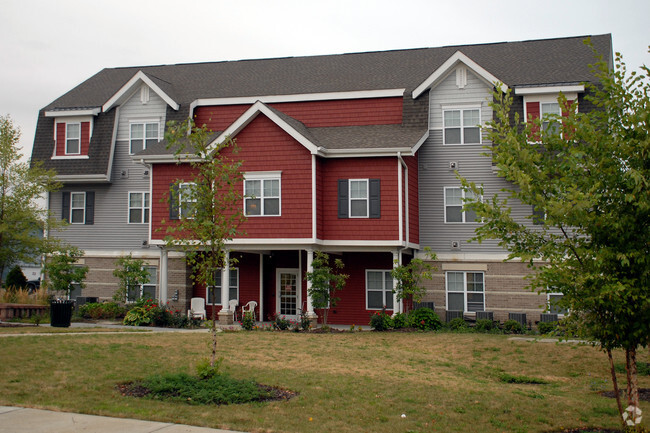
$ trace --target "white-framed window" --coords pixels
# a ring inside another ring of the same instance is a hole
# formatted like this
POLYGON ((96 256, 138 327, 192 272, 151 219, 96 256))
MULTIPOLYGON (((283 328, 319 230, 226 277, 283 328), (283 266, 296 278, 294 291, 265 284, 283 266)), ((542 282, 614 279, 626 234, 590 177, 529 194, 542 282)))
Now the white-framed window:
POLYGON ((468 312, 484 311, 485 305, 485 301, 484 272, 454 271, 447 271, 446 276, 447 304, 447 310, 454 310, 468 312))
POLYGON ((474 107, 472 108, 451 108, 443 110, 443 139, 445 145, 454 144, 481 144, 480 121, 480 108, 474 107))
POLYGON ((178 194, 179 216, 182 218, 193 218, 196 208, 196 198, 194 195, 195 191, 193 190, 196 184, 194 183, 181 183, 178 187, 178 194))
POLYGON ((540 105, 540 112, 542 120, 542 130, 546 133, 558 133, 560 128, 557 122, 550 123, 549 115, 554 115, 561 116, 561 111, 560 106, 558 102, 541 102, 540 105))
POLYGON ((86 210, 86 192, 70 192, 70 218, 69 220, 71 224, 85 224, 86 210))
POLYGON ((127 303, 134 302, 142 298, 149 299, 156 299, 156 293, 158 270, 156 266, 145 266, 142 268, 148 272, 148 281, 142 285, 130 286, 127 289, 127 303))
POLYGON ((66 123, 66 138, 65 155, 79 155, 81 152, 80 146, 81 138, 81 123, 66 123))
POLYGON ((247 216, 281 216, 281 177, 279 173, 259 174, 252 173, 244 175, 244 214, 247 216))
POLYGON ((384 308, 391 310, 393 309, 393 279, 391 275, 391 270, 366 270, 366 310, 380 310, 384 308))
POLYGON ((348 181, 349 189, 349 207, 350 211, 349 218, 367 218, 369 214, 369 194, 368 179, 351 179, 348 181))
POLYGON ((143 122, 136 122, 130 123, 130 154, 134 154, 158 142, 159 140, 159 122, 147 121, 143 122))
POLYGON ((148 192, 128 192, 128 223, 133 224, 149 223, 150 205, 150 196, 148 192))
POLYGON ((471 210, 463 210, 463 207, 466 200, 474 199, 476 197, 472 191, 465 191, 459 187, 444 187, 444 194, 445 218, 445 223, 465 223, 478 222, 477 217, 475 212, 471 210))
MULTIPOLYGON (((222 305, 221 300, 221 289, 222 285, 221 276, 221 268, 214 271, 214 276, 215 286, 208 286, 206 290, 206 304, 213 305, 222 305), (212 294, 213 290, 214 292, 215 299, 213 303, 212 294)), ((229 271, 229 300, 239 299, 239 287, 238 268, 231 268, 229 271)))
POLYGON ((564 306, 557 304, 563 297, 563 293, 559 292, 553 292, 551 293, 547 293, 547 304, 548 312, 552 314, 558 314, 559 317, 563 317, 564 315, 568 314, 568 309, 564 306))

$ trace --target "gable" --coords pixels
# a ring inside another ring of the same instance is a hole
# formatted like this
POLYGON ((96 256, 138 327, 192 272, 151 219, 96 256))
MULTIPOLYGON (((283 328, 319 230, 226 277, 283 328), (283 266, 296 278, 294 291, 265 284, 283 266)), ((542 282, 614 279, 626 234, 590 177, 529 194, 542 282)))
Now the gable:
POLYGON ((142 84, 144 84, 162 99, 168 105, 173 109, 177 111, 181 106, 174 100, 160 87, 160 80, 155 80, 139 70, 135 75, 114 94, 102 107, 102 111, 106 112, 112 108, 120 105, 130 98, 137 89, 142 89, 142 84))

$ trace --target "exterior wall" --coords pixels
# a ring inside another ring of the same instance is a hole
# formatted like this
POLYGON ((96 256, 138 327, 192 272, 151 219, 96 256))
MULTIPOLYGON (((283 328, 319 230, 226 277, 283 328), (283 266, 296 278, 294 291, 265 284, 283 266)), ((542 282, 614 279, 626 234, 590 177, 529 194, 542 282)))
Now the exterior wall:
MULTIPOLYGON (((402 124, 402 98, 375 98, 373 99, 362 99, 340 100, 293 102, 287 103, 273 103, 269 105, 298 120, 309 127, 348 126, 383 124, 402 124)), ((194 112, 194 118, 197 125, 205 125, 212 131, 223 131, 248 109, 251 105, 226 105, 224 106, 209 106, 197 107, 194 112)))
POLYGON ((149 91, 149 100, 144 104, 140 97, 140 87, 134 93, 120 108, 120 117, 118 121, 117 138, 118 142, 122 141, 127 143, 127 151, 130 138, 130 122, 135 120, 142 121, 159 121, 159 135, 161 139, 166 120, 166 103, 153 91, 149 91))
POLYGON ((322 160, 322 187, 323 193, 318 204, 323 211, 323 230, 322 239, 331 240, 397 240, 399 236, 398 223, 398 184, 397 179, 399 167, 397 159, 392 157, 376 158, 330 159, 322 160), (381 207, 381 217, 377 219, 369 218, 338 218, 338 179, 370 179, 375 178, 380 179, 381 207))
POLYGON ((404 160, 408 168, 408 179, 407 183, 408 191, 408 206, 409 226, 404 228, 408 231, 408 240, 412 243, 419 243, 419 235, 420 231, 419 222, 419 208, 418 185, 418 156, 417 155, 413 157, 405 157, 404 160))

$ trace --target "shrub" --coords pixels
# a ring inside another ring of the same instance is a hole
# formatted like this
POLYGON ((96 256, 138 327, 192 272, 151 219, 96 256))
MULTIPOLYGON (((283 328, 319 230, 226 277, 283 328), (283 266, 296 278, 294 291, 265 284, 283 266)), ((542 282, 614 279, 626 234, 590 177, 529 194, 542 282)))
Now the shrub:
POLYGON ((278 315, 280 314, 275 314, 273 317, 273 323, 272 325, 274 329, 279 330, 288 330, 291 326, 291 322, 284 316, 278 315))
POLYGON ((517 321, 515 320, 506 320, 508 321, 504 322, 503 327, 504 332, 511 334, 519 334, 523 333, 523 328, 521 324, 517 321))
POLYGON ((409 322, 410 326, 417 329, 426 330, 437 330, 442 327, 442 323, 439 317, 432 309, 428 308, 420 308, 413 311, 409 314, 409 322))
POLYGON ((405 328, 409 327, 409 319, 407 315, 403 313, 397 313, 392 317, 393 327, 394 329, 398 329, 405 328))
POLYGON ((494 321, 489 319, 480 319, 476 321, 475 325, 475 329, 477 332, 488 333, 493 331, 496 329, 496 325, 494 321))
POLYGON ((141 299, 136 302, 134 307, 128 311, 124 319, 124 325, 131 326, 144 326, 151 325, 156 317, 159 323, 164 319, 164 313, 160 312, 158 304, 154 301, 149 299, 141 299))
POLYGON ((27 285, 27 279, 18 265, 14 265, 11 269, 7 275, 5 282, 6 287, 10 290, 14 291, 18 289, 24 289, 27 285))
POLYGON ((469 330, 469 327, 467 323, 463 318, 459 317, 452 319, 447 325, 450 330, 455 331, 465 331, 465 332, 469 330))
POLYGON ((209 379, 220 374, 220 370, 224 359, 223 357, 218 357, 220 358, 216 359, 214 365, 210 365, 210 361, 207 357, 203 359, 198 363, 196 368, 198 376, 202 379, 209 379))
POLYGON ((242 328, 245 330, 251 330, 254 328, 255 322, 254 314, 252 311, 249 311, 245 312, 240 323, 242 328))
POLYGON ((391 329, 393 326, 393 320, 383 308, 381 311, 378 311, 371 315, 370 321, 370 325, 373 330, 378 331, 385 331, 391 329))
POLYGON ((558 322, 556 321, 552 321, 554 322, 540 322, 537 324, 538 330, 540 334, 548 334, 553 333, 555 332, 558 326, 558 322))
POLYGON ((101 319, 114 319, 123 318, 126 314, 126 308, 120 304, 115 302, 108 302, 104 303, 89 303, 79 306, 79 315, 86 319, 100 320, 101 319))

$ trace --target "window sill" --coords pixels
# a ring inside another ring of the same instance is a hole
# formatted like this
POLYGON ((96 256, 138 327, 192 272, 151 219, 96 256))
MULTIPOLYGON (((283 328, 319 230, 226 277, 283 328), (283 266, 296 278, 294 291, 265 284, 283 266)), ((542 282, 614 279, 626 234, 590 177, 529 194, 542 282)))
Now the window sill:
POLYGON ((52 155, 51 160, 61 160, 80 159, 89 159, 89 156, 87 155, 66 155, 64 156, 53 156, 52 155))

